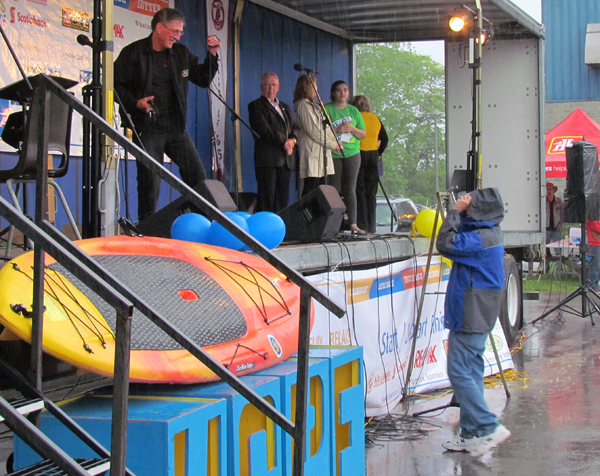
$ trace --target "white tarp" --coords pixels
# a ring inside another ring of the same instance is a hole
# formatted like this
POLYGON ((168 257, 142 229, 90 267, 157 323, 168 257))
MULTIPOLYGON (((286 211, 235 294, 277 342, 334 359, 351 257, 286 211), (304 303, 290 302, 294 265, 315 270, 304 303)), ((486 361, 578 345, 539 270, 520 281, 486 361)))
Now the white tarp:
MULTIPOLYGON (((365 370, 366 416, 384 415, 400 402, 404 388, 417 317, 417 312, 425 274, 426 256, 378 268, 361 271, 339 271, 310 276, 309 280, 347 309, 346 315, 340 320, 316 302, 315 317, 310 339, 312 345, 363 345, 365 370)), ((445 293, 450 267, 437 255, 432 260, 420 323, 416 333, 417 338, 409 389, 409 393, 421 393, 450 386, 446 371, 447 341, 448 332, 443 325, 445 293)), ((503 370, 513 368, 513 363, 499 321, 493 331, 503 370)), ((499 370, 489 341, 485 355, 487 376, 495 373, 499 370)))

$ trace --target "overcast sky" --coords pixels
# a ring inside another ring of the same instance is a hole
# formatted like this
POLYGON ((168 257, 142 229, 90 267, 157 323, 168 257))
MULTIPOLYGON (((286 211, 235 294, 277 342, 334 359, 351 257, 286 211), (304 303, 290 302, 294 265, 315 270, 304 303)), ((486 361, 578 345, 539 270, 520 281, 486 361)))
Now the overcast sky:
MULTIPOLYGON (((443 64, 444 62, 444 50, 443 41, 435 41, 433 42, 413 42, 412 44, 418 54, 427 55, 431 56, 436 61, 443 64)), ((541 0, 510 0, 512 2, 535 20, 541 23, 541 0)))

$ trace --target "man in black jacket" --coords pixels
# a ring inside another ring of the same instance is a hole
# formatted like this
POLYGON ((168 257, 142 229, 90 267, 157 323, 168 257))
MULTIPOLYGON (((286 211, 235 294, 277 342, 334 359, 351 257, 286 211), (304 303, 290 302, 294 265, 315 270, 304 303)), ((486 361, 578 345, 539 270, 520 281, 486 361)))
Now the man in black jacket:
MULTIPOLYGON (((179 167, 181 178, 189 187, 194 187, 206 178, 205 171, 197 151, 187 130, 187 104, 188 80, 201 87, 208 87, 218 69, 218 51, 220 44, 217 37, 209 36, 207 40, 207 55, 203 64, 199 64, 198 57, 192 54, 186 46, 175 42, 183 35, 185 20, 181 13, 174 9, 166 8, 155 13, 151 23, 152 32, 150 36, 127 45, 121 52, 115 63, 115 89, 132 121, 147 153, 162 164, 165 152, 179 167)), ((138 197, 138 220, 142 220, 153 214, 157 208, 160 189, 160 177, 138 162, 137 167, 138 197)))
POLYGON ((297 138, 297 126, 293 123, 289 106, 276 98, 279 88, 279 78, 274 72, 267 72, 262 75, 261 82, 261 97, 253 101, 248 105, 250 125, 259 137, 255 138, 254 151, 254 163, 257 182, 258 202, 258 210, 277 213, 287 206, 289 197, 289 189, 291 170, 294 166, 294 158, 293 153, 297 138))

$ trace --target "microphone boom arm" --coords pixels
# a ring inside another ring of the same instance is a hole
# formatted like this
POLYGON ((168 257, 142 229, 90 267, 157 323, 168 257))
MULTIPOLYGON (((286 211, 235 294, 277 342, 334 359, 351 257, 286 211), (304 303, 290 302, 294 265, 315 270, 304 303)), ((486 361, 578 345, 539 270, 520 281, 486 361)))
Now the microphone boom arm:
POLYGON ((253 130, 251 126, 244 121, 221 97, 209 85, 207 88, 212 94, 216 98, 222 103, 231 114, 231 121, 239 120, 252 134, 255 139, 260 139, 260 135, 255 131, 253 130))
POLYGON ((0 25, 0 32, 20 72, 27 86, 29 91, 33 91, 33 88, 15 52, 1 24, 0 25))
MULTIPOLYGON (((314 91, 323 115, 323 124, 329 128, 333 134, 342 155, 345 159, 345 156, 343 146, 337 136, 333 128, 333 126, 325 108, 324 104, 321 98, 310 74, 307 74, 314 91)), ((298 64, 294 67, 298 66, 298 64)))

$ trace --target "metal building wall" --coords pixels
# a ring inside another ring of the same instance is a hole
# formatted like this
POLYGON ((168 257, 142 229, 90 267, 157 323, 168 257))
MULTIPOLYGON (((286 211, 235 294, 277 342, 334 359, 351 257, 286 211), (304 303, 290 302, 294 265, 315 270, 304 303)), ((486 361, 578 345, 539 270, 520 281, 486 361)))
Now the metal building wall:
POLYGON ((600 67, 593 67, 586 65, 584 60, 586 29, 588 23, 600 23, 600 2, 596 0, 542 0, 542 20, 546 29, 546 102, 579 101, 591 101, 600 100, 600 67))

